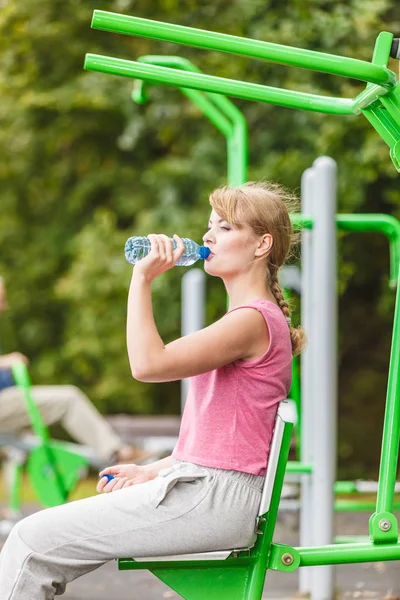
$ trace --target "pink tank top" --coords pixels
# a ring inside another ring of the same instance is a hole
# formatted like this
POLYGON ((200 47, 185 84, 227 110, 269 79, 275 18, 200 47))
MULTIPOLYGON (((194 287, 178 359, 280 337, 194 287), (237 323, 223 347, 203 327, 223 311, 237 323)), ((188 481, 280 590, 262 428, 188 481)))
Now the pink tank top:
POLYGON ((270 333, 270 343, 266 352, 255 360, 247 361, 238 360, 215 370, 190 378, 187 399, 182 419, 179 438, 172 455, 175 459, 215 468, 241 471, 257 475, 264 475, 267 465, 275 418, 279 402, 285 399, 290 391, 292 371, 292 356, 290 335, 288 325, 280 308, 270 301, 259 299, 234 309, 238 310, 247 307, 256 309, 263 315, 270 333))

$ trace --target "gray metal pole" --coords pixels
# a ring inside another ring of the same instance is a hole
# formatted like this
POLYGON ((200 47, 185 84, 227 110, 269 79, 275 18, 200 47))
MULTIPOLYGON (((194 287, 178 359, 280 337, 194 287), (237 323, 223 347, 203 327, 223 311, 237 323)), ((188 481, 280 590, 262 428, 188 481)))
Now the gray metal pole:
MULTIPOLYGON (((313 468, 312 503, 313 545, 333 544, 334 510, 334 486, 336 470, 337 396, 337 296, 336 285, 337 277, 336 228, 336 162, 329 157, 320 157, 312 164, 315 171, 315 191, 313 211, 314 218, 313 237, 313 295, 315 299, 311 328, 314 347, 313 356, 313 441, 314 447, 313 468)), ((311 600, 334 600, 334 568, 329 565, 315 568, 312 575, 311 600)))
MULTIPOLYGON (((184 336, 204 328, 205 314, 205 274, 203 270, 194 267, 182 276, 181 293, 181 334, 184 336)), ((185 405, 188 387, 188 378, 181 380, 181 411, 183 411, 185 405)))
MULTIPOLYGON (((304 229, 302 233, 301 258, 301 321, 307 336, 307 345, 301 356, 301 409, 302 413, 301 426, 301 462, 312 463, 314 458, 313 447, 313 399, 312 395, 313 357, 314 343, 312 337, 312 316, 315 309, 313 305, 314 300, 313 291, 312 262, 313 234, 312 230, 304 229)), ((312 528, 313 511, 312 504, 312 475, 302 475, 301 480, 301 495, 299 523, 300 546, 309 546, 313 545, 312 528)), ((315 179, 315 169, 309 168, 303 174, 301 181, 301 209, 303 214, 313 215, 315 179)), ((299 573, 299 590, 301 594, 309 594, 311 590, 312 568, 300 568, 299 573)))

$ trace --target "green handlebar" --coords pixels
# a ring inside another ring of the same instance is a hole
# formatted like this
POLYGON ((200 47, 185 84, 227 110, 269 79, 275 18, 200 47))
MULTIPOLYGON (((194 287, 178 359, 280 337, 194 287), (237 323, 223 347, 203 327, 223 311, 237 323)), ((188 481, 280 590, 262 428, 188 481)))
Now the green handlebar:
POLYGON ((377 38, 371 63, 356 59, 250 39, 103 11, 95 10, 91 26, 102 30, 184 44, 205 49, 221 51, 317 71, 356 79, 367 82, 366 88, 353 99, 317 95, 206 75, 193 70, 183 73, 158 64, 142 65, 138 62, 91 54, 86 54, 85 69, 197 90, 298 109, 338 115, 356 115, 363 114, 390 148, 390 156, 396 169, 400 172, 400 88, 395 74, 387 66, 391 54, 393 35, 388 32, 381 32, 377 38))
POLYGON ((99 10, 95 10, 93 15, 92 28, 123 34, 142 37, 183 44, 205 49, 221 51, 293 66, 356 79, 390 88, 396 86, 396 76, 387 67, 370 63, 356 59, 314 51, 236 36, 156 21, 99 10))
MULTIPOLYGON (((394 216, 383 214, 338 214, 336 217, 337 228, 341 230, 356 232, 374 232, 381 233, 388 238, 390 247, 390 279, 389 284, 392 289, 397 286, 398 275, 400 266, 400 223, 394 216)), ((293 214, 291 217, 292 224, 295 229, 300 229, 305 228, 310 230, 313 226, 313 217, 301 214, 293 214)))
POLYGON ((141 79, 145 81, 195 89, 249 100, 253 100, 291 108, 341 115, 353 115, 356 109, 355 101, 351 99, 333 98, 307 93, 286 90, 278 88, 197 73, 178 72, 174 69, 152 65, 144 65, 138 62, 87 53, 83 67, 87 70, 102 72, 109 74, 141 79))

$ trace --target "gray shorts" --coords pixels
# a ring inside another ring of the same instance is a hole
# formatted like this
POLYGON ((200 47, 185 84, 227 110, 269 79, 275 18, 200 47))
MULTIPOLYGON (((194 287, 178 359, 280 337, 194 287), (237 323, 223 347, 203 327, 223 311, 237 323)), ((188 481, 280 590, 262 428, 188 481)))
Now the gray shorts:
POLYGON ((256 523, 264 478, 246 473, 205 467, 174 460, 172 467, 161 471, 157 478, 149 482, 107 494, 103 494, 38 512, 19 522, 12 531, 0 555, 0 600, 49 600, 64 592, 67 583, 117 557, 139 557, 179 554, 248 547, 254 544, 256 523))

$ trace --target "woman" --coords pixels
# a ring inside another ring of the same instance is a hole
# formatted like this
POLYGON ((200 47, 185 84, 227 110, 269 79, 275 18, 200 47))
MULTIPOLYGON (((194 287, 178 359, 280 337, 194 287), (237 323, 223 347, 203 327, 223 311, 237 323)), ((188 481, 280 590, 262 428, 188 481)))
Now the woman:
POLYGON ((254 542, 256 521, 277 408, 291 388, 291 355, 300 352, 304 339, 303 330, 291 328, 289 310, 278 281, 278 270, 287 258, 293 237, 287 204, 292 198, 277 185, 249 183, 239 187, 217 189, 209 196, 212 209, 208 228, 203 239, 212 252, 204 265, 206 273, 223 279, 229 298, 229 310, 222 318, 207 328, 164 345, 154 322, 151 298, 151 282, 173 266, 185 251, 181 239, 176 236, 177 248, 173 250, 171 242, 165 235, 150 235, 151 252, 135 266, 128 299, 127 342, 132 375, 141 381, 157 382, 191 378, 179 439, 172 456, 147 466, 119 465, 102 470, 98 488, 101 495, 36 513, 20 522, 13 530, 0 556, 0 597, 4 600, 48 600, 64 592, 67 583, 117 557, 163 555, 246 547, 254 542), (109 482, 106 474, 115 475, 109 482))

